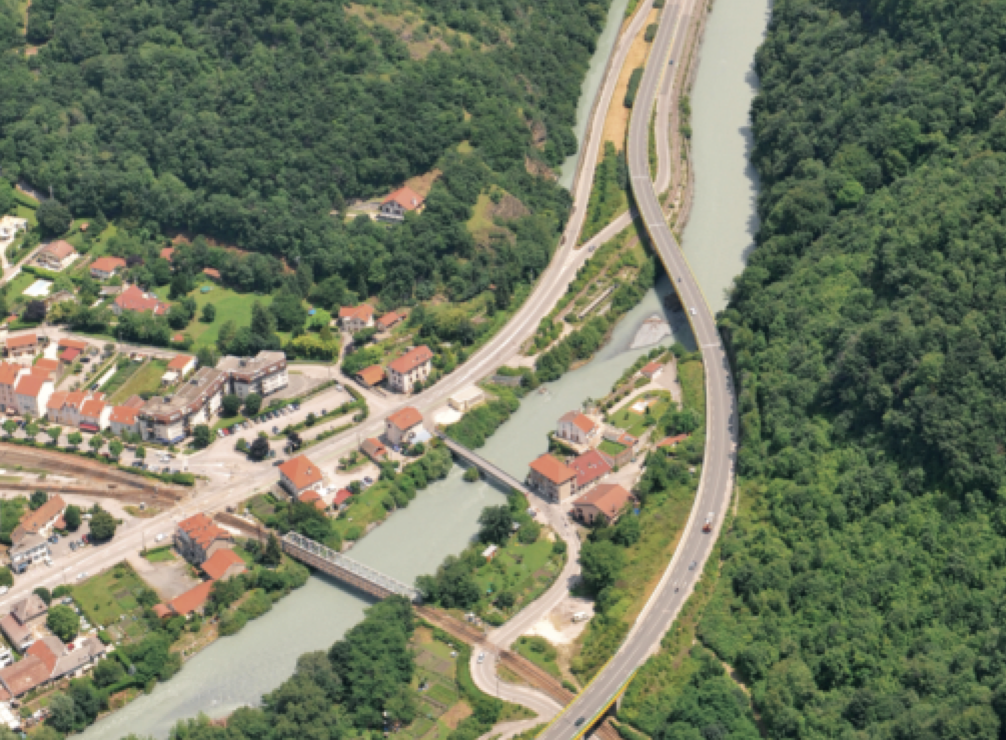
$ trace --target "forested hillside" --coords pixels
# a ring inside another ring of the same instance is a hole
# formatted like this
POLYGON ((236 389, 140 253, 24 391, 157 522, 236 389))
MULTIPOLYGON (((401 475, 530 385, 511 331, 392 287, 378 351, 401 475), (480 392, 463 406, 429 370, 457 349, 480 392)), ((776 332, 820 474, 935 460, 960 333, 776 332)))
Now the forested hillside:
MULTIPOLYGON (((770 738, 986 739, 1006 737, 1006 446, 1006 1, 776 0, 768 38, 756 58, 762 89, 754 105, 755 162, 762 177, 761 228, 750 264, 739 279, 722 322, 730 336, 741 388, 743 493, 741 514, 723 543, 724 562, 719 590, 700 625, 700 638, 747 681, 764 730, 770 738)), ((657 738, 685 738, 666 722, 657 738)))
POLYGON ((572 128, 581 81, 605 15, 605 0, 482 0, 460 4, 443 0, 367 0, 356 5, 332 0, 267 0, 200 3, 171 0, 36 0, 31 6, 25 40, 12 1, 0 0, 0 45, 5 49, 37 44, 37 55, 0 54, 0 168, 9 181, 20 179, 64 202, 74 215, 118 218, 130 229, 156 234, 184 228, 250 250, 307 263, 318 281, 337 275, 361 298, 382 293, 390 303, 431 296, 457 274, 467 284, 462 300, 495 283, 505 297, 544 268, 570 198, 552 181, 528 174, 559 163, 576 147, 572 128), (355 198, 381 195, 439 164, 444 173, 429 195, 425 214, 397 230, 356 229, 329 213, 355 198), (520 199, 531 213, 514 226, 515 238, 480 254, 464 225, 480 192, 493 183, 520 199))

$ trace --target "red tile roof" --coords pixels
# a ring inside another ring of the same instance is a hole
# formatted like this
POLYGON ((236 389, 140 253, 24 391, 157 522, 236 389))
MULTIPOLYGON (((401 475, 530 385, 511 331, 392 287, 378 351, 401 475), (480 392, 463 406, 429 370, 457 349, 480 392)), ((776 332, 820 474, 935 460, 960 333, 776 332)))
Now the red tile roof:
POLYGON ((110 414, 110 422, 113 422, 130 426, 135 425, 138 414, 138 409, 125 406, 114 406, 110 414))
POLYGON ((0 670, 0 679, 14 697, 18 697, 49 680, 51 673, 44 661, 33 655, 27 657, 22 660, 0 670))
POLYGON ((147 402, 141 397, 137 395, 132 395, 123 405, 126 407, 137 409, 141 409, 147 402))
POLYGON ((214 581, 205 581, 179 596, 167 604, 174 613, 183 616, 203 608, 210 595, 214 581))
POLYGON ((687 439, 690 436, 687 434, 679 434, 681 435, 669 436, 657 443, 656 448, 673 448, 679 443, 687 439))
POLYGON ((168 370, 180 371, 187 367, 194 359, 192 356, 182 355, 176 355, 167 366, 168 370))
POLYGON ((0 385, 13 385, 16 381, 22 368, 18 365, 13 363, 0 363, 0 385))
POLYGON ((40 358, 35 363, 33 367, 39 369, 51 371, 59 371, 60 364, 58 360, 46 358, 40 358))
POLYGON ((299 501, 303 503, 310 503, 316 501, 321 500, 321 496, 316 490, 310 490, 299 496, 299 501))
POLYGON ((134 285, 132 285, 116 297, 114 302, 119 308, 123 310, 143 312, 147 311, 151 311, 156 315, 162 315, 168 311, 168 306, 160 301, 157 297, 152 294, 145 293, 134 285))
POLYGON ((382 202, 386 203, 390 201, 394 201, 401 205, 405 210, 412 211, 420 207, 424 203, 424 198, 410 188, 406 186, 393 192, 384 198, 382 202))
POLYGON ((28 397, 37 398, 44 384, 48 381, 48 375, 28 374, 20 378, 15 388, 15 392, 19 395, 30 396, 28 397))
POLYGON ((87 348, 88 345, 85 341, 68 338, 64 338, 59 340, 57 345, 58 349, 76 349, 82 351, 87 348))
POLYGON ((12 535, 12 540, 16 541, 26 534, 35 534, 47 524, 59 517, 66 508, 66 504, 59 494, 53 494, 43 505, 34 511, 30 511, 25 514, 12 535))
POLYGON ((51 675, 57 661, 60 656, 56 655, 50 647, 42 640, 37 640, 26 650, 26 655, 34 656, 41 660, 46 665, 49 675, 51 675))
POLYGON ((412 428, 423 421, 422 414, 415 408, 410 406, 404 408, 397 412, 388 416, 387 421, 403 432, 412 428))
POLYGON ((333 506, 339 507, 348 500, 352 498, 352 493, 347 489, 344 488, 337 491, 333 500, 333 506))
POLYGON ((401 357, 390 363, 389 367, 400 374, 406 374, 420 366, 432 360, 432 352, 427 346, 423 346, 415 347, 401 357))
POLYGON ((366 322, 370 320, 373 316, 374 312, 373 306, 364 303, 357 306, 349 307, 340 307, 339 314, 339 319, 351 318, 366 322))
POLYGON ((308 458, 304 455, 298 455, 279 466, 280 473, 292 482, 295 490, 299 491, 322 480, 321 470, 308 458))
POLYGON ((62 408, 68 395, 69 392, 59 391, 54 393, 53 393, 47 403, 47 409, 52 410, 58 410, 62 408))
POLYGON ((576 411, 572 411, 563 415, 560 419, 561 422, 570 422, 585 433, 589 433, 595 429, 596 423, 584 414, 576 411))
POLYGON ((569 466, 576 471, 577 483, 577 488, 581 488, 595 481, 610 472, 612 468, 602 454, 596 450, 591 450, 575 458, 569 466))
POLYGON ((594 489, 580 498, 574 503, 574 507, 578 508, 592 506, 596 508, 609 519, 615 518, 631 498, 629 491, 617 484, 600 484, 594 489))
POLYGON ((170 262, 172 260, 172 256, 175 250, 171 247, 165 247, 160 250, 160 257, 170 262))
POLYGON ((154 606, 153 610, 158 618, 163 618, 169 616, 173 614, 172 610, 165 604, 161 603, 154 606))
POLYGON ((40 250, 40 253, 50 254, 61 261, 67 257, 76 253, 76 249, 68 242, 64 240, 58 240, 48 244, 40 250))
POLYGON ((210 558, 201 565, 201 569, 213 580, 218 580, 223 577, 231 566, 238 565, 242 566, 242 573, 246 568, 245 563, 239 555, 232 550, 228 549, 219 549, 210 558))
POLYGON ((60 359, 62 362, 69 363, 73 362, 81 353, 81 350, 71 348, 66 350, 60 354, 60 359))
POLYGON ((406 317, 405 315, 394 312, 390 312, 377 319, 377 323, 380 328, 385 330, 403 321, 406 317))
POLYGON ((569 481, 575 478, 577 474, 576 471, 562 463, 551 455, 547 453, 534 460, 530 465, 531 469, 552 482, 558 485, 569 481))
POLYGON ((207 267, 202 270, 203 274, 204 274, 213 279, 218 280, 222 277, 220 273, 217 269, 207 267))
POLYGON ((96 270, 102 272, 112 273, 118 269, 126 267, 126 261, 120 258, 105 256, 97 259, 90 266, 91 270, 96 270))
POLYGON ((33 334, 20 334, 22 335, 13 336, 6 338, 6 347, 10 349, 38 345, 38 340, 37 335, 33 334))
POLYGON ((378 365, 373 365, 358 372, 357 375, 367 386, 374 386, 385 380, 386 376, 384 368, 378 365))
POLYGON ((92 399, 84 403, 81 408, 81 415, 93 419, 97 418, 100 416, 107 404, 100 400, 92 399))
POLYGON ((656 361, 652 361, 643 367, 640 372, 644 375, 651 376, 655 373, 662 368, 662 364, 656 361))
POLYGON ((188 536, 204 550, 216 539, 232 540, 229 533, 217 525, 205 513, 199 513, 178 523, 178 528, 185 532, 188 536))

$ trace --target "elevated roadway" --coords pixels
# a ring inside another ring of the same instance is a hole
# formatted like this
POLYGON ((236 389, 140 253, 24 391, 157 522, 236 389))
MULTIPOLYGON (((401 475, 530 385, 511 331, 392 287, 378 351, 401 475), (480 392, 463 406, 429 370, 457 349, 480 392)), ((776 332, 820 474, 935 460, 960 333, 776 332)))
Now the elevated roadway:
POLYGON ((631 183, 641 221, 681 300, 703 359, 705 371, 706 411, 706 446, 699 485, 694 504, 679 545, 660 582, 619 651, 587 687, 540 736, 544 740, 572 740, 581 736, 615 702, 640 666, 657 648, 694 586, 714 546, 731 499, 735 474, 737 434, 736 409, 728 358, 715 323, 714 315, 693 275, 677 241, 665 221, 649 169, 649 120, 659 88, 672 71, 672 50, 680 47, 695 0, 683 0, 663 15, 638 92, 630 124, 628 143, 628 160, 631 183), (708 513, 714 514, 712 532, 703 534, 702 527, 708 513))

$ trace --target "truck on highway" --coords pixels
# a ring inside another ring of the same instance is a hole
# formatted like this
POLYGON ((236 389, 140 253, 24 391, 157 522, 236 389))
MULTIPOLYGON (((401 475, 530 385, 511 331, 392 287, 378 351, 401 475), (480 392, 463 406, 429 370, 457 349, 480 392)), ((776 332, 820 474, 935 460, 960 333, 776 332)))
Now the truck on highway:
POLYGON ((710 512, 707 516, 702 529, 703 533, 710 533, 712 529, 712 523, 715 516, 715 512, 710 512))

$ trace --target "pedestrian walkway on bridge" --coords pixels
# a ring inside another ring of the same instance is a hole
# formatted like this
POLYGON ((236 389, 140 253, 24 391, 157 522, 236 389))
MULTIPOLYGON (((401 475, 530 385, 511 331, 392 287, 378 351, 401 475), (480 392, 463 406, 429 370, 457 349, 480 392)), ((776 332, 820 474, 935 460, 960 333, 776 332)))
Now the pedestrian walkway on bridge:
POLYGON ((436 434, 445 444, 452 453, 479 469, 483 474, 494 479, 506 487, 517 491, 528 497, 535 495, 533 491, 520 481, 459 443, 446 436, 443 432, 438 430, 436 434))
POLYGON ((292 557, 333 577, 381 599, 395 594, 404 596, 414 603, 422 603, 422 595, 418 590, 336 552, 328 547, 295 532, 289 532, 282 539, 283 550, 292 557))

